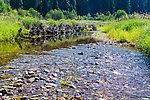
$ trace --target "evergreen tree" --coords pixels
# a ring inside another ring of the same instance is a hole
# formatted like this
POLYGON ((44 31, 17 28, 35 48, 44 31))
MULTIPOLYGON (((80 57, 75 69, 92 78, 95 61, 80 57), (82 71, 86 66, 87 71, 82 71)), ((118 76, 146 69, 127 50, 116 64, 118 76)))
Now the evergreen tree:
POLYGON ((121 0, 120 5, 120 9, 126 11, 128 13, 130 13, 130 0, 121 0))
POLYGON ((150 14, 150 0, 147 0, 146 5, 145 3, 146 7, 145 5, 147 12, 149 12, 150 14))
POLYGON ((109 10, 111 14, 112 13, 117 12, 120 8, 120 10, 124 10, 128 13, 139 12, 139 13, 150 12, 150 0, 31 0, 0 0, 9 5, 10 2, 10 4, 13 10, 14 9, 22 8, 26 10, 33 8, 38 11, 41 12, 42 15, 46 15, 46 13, 50 11, 52 9, 60 9, 62 12, 63 10, 70 11, 75 10, 78 15, 87 15, 88 13, 92 15, 90 16, 94 16, 97 13, 102 13, 106 14, 109 10))
POLYGON ((77 10, 77 14, 82 15, 87 15, 88 11, 88 0, 76 0, 77 4, 77 8, 76 6, 77 10))
POLYGON ((70 0, 70 6, 71 10, 75 10, 76 12, 76 0, 70 0))
POLYGON ((58 4, 60 9, 63 10, 70 10, 70 0, 59 0, 58 4))
POLYGON ((58 0, 52 0, 53 5, 52 8, 53 9, 58 9, 58 0))
POLYGON ((12 9, 16 9, 23 8, 23 0, 10 0, 10 4, 12 8, 12 9))
POLYGON ((131 12, 133 13, 134 12, 138 12, 138 8, 139 4, 139 2, 138 4, 139 0, 131 0, 131 12))

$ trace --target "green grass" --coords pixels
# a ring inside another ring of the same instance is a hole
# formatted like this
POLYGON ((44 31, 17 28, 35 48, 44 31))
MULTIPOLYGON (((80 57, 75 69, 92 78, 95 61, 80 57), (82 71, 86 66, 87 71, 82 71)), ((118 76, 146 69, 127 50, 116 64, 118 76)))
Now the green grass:
POLYGON ((38 18, 28 17, 19 17, 18 20, 28 29, 32 27, 33 26, 39 26, 41 22, 40 21, 38 18))
POLYGON ((18 32, 18 30, 22 27, 24 26, 19 23, 21 22, 18 22, 18 20, 16 18, 8 16, 0 16, 0 41, 4 41, 7 40, 8 41, 13 39, 13 37, 17 36, 18 32))
POLYGON ((149 25, 150 20, 148 19, 133 19, 129 20, 122 20, 122 21, 104 25, 104 27, 98 27, 98 30, 102 30, 100 31, 107 33, 107 37, 115 41, 120 42, 126 42, 136 46, 141 50, 147 54, 150 55, 150 23, 149 25))
POLYGON ((23 30, 21 33, 22 34, 26 33, 28 29, 32 27, 34 25, 39 26, 40 24, 40 20, 36 18, 28 17, 21 17, 17 15, 16 16, 14 15, 10 15, 8 16, 4 15, 0 15, 0 41, 13 41, 16 37, 17 35, 18 37, 18 31, 21 27, 23 30))

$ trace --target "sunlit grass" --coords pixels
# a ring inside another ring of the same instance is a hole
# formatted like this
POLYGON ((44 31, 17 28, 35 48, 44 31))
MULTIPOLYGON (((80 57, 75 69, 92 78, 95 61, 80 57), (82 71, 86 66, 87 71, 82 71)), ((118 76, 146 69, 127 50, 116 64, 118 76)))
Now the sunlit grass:
POLYGON ((22 25, 21 25, 19 21, 16 19, 12 18, 9 16, 0 16, 0 41, 8 40, 12 40, 13 38, 13 37, 17 36, 18 32, 18 30, 22 27, 24 26, 22 25))
POLYGON ((16 15, 11 15, 7 16, 1 15, 0 18, 0 41, 11 41, 15 39, 16 37, 17 35, 18 37, 18 31, 21 27, 23 30, 21 33, 22 34, 24 34, 26 31, 25 30, 31 28, 33 25, 38 26, 40 25, 40 20, 36 18, 28 17, 21 17, 17 15, 15 16, 16 15))
POLYGON ((103 26, 105 27, 98 27, 98 30, 100 30, 105 33, 107 33, 107 37, 115 41, 120 42, 126 42, 131 44, 134 45, 138 46, 138 48, 139 48, 143 51, 149 54, 150 54, 150 42, 149 44, 150 38, 149 34, 150 32, 150 23, 149 25, 150 20, 146 19, 133 19, 129 20, 125 20, 118 22, 105 25, 103 26))

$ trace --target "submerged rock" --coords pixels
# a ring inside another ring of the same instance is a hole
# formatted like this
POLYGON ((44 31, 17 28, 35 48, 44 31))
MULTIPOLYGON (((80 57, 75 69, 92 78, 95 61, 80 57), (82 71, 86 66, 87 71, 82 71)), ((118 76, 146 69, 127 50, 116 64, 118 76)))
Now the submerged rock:
POLYGON ((79 52, 78 55, 83 55, 83 52, 79 52))

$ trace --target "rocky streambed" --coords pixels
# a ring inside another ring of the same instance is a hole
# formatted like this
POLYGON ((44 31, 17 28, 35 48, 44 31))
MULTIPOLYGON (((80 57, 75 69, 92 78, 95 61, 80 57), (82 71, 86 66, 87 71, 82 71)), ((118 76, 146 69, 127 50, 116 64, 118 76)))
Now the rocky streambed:
POLYGON ((76 46, 72 46, 68 48, 63 48, 46 51, 42 50, 38 51, 44 55, 31 55, 19 54, 20 57, 10 62, 6 65, 4 70, 0 70, 0 78, 1 76, 0 85, 0 98, 5 100, 6 99, 10 99, 15 100, 13 99, 29 100, 27 99, 36 100, 56 100, 54 99, 63 100, 112 100, 110 99, 119 100, 142 100, 140 99, 149 100, 150 98, 150 86, 149 81, 150 71, 149 73, 150 62, 148 58, 143 56, 139 51, 125 48, 115 45, 111 44, 111 45, 104 42, 97 42, 99 43, 80 44, 76 46))

